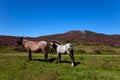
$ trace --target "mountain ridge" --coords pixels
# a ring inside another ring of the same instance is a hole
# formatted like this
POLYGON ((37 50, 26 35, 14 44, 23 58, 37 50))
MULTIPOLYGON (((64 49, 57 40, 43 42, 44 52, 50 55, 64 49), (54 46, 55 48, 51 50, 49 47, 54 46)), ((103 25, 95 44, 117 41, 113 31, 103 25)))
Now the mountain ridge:
MULTIPOLYGON (((35 37, 24 37, 30 40, 36 41, 45 40, 49 41, 56 40, 60 41, 61 42, 87 42, 94 43, 103 44, 107 44, 115 46, 120 46, 120 36, 119 34, 115 35, 114 33, 114 35, 110 35, 106 34, 98 33, 86 30, 83 31, 79 30, 72 30, 64 33, 56 34, 55 34, 43 36, 35 37)), ((16 40, 17 40, 19 36, 10 36, 0 35, 0 46, 15 46, 16 42, 16 40)))

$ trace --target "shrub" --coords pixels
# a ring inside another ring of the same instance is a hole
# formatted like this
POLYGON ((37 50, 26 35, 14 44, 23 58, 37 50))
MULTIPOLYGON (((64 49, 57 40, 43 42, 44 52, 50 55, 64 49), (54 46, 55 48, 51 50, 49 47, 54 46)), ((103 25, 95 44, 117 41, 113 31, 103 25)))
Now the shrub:
POLYGON ((82 53, 87 53, 85 50, 81 49, 77 50, 76 52, 81 54, 82 53))
POLYGON ((14 51, 23 51, 23 52, 27 50, 22 46, 18 46, 20 47, 16 47, 15 46, 14 51))
POLYGON ((93 53, 97 54, 101 54, 101 51, 99 49, 95 49, 94 51, 93 49, 93 53))

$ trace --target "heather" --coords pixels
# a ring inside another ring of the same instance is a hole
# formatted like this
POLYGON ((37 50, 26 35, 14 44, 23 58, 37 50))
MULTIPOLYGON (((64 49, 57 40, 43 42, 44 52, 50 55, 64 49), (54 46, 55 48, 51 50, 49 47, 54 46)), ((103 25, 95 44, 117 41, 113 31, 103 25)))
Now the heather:
MULTIPOLYGON (((81 31, 71 31, 64 33, 60 34, 56 34, 44 36, 36 37, 24 37, 30 40, 37 41, 44 40, 48 41, 48 42, 53 40, 57 40, 63 43, 68 43, 68 42, 72 43, 70 42, 78 43, 82 43, 87 44, 85 45, 92 43, 92 44, 96 44, 100 45, 99 44, 111 46, 120 46, 120 40, 119 42, 120 38, 120 35, 109 35, 105 34, 97 33, 91 31, 87 31, 87 29, 85 32, 81 31)), ((1 47, 8 46, 14 46, 16 45, 16 41, 18 37, 19 36, 0 36, 0 47, 3 46, 1 47)))

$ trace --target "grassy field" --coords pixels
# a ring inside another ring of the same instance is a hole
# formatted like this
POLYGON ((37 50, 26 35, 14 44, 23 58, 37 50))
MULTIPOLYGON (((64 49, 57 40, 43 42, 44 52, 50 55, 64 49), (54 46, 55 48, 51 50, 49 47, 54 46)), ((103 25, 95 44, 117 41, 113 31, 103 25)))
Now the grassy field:
POLYGON ((55 61, 56 56, 55 52, 50 52, 48 59, 49 59, 49 62, 47 63, 44 62, 44 58, 43 54, 37 53, 33 53, 32 55, 33 59, 32 61, 28 61, 28 56, 27 52, 23 49, 19 51, 16 51, 14 47, 10 47, 6 48, 7 47, 1 48, 0 49, 0 80, 120 80, 120 47, 108 46, 95 44, 77 43, 73 43, 75 52, 76 66, 75 67, 71 67, 70 61, 71 61, 68 55, 62 55, 62 62, 58 64, 56 64, 56 59, 55 61))
POLYGON ((44 62, 44 58, 42 54, 34 53, 33 55, 33 59, 32 61, 28 61, 28 57, 26 52, 20 52, 14 51, 8 48, 4 49, 0 49, 0 80, 120 80, 120 55, 113 55, 115 54, 110 55, 94 54, 96 55, 85 54, 87 55, 75 54, 76 64, 76 66, 71 68, 70 59, 68 56, 69 55, 62 55, 62 63, 58 64, 55 63, 55 54, 50 54, 48 58, 50 62, 46 63, 44 62))

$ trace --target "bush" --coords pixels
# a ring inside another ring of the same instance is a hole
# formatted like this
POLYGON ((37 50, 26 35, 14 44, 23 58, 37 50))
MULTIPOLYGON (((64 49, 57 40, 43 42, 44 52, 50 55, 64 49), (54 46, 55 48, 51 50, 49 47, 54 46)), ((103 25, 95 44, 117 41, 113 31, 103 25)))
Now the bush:
POLYGON ((76 52, 81 54, 82 53, 87 53, 85 50, 81 49, 77 50, 76 52))
POLYGON ((108 50, 103 50, 101 51, 105 54, 114 54, 118 53, 114 50, 112 49, 106 49, 108 50))
POLYGON ((93 53, 97 54, 101 54, 101 51, 99 49, 95 49, 94 51, 93 49, 93 53))
POLYGON ((16 47, 15 46, 14 51, 23 51, 23 52, 27 50, 22 46, 18 46, 20 47, 16 47))

